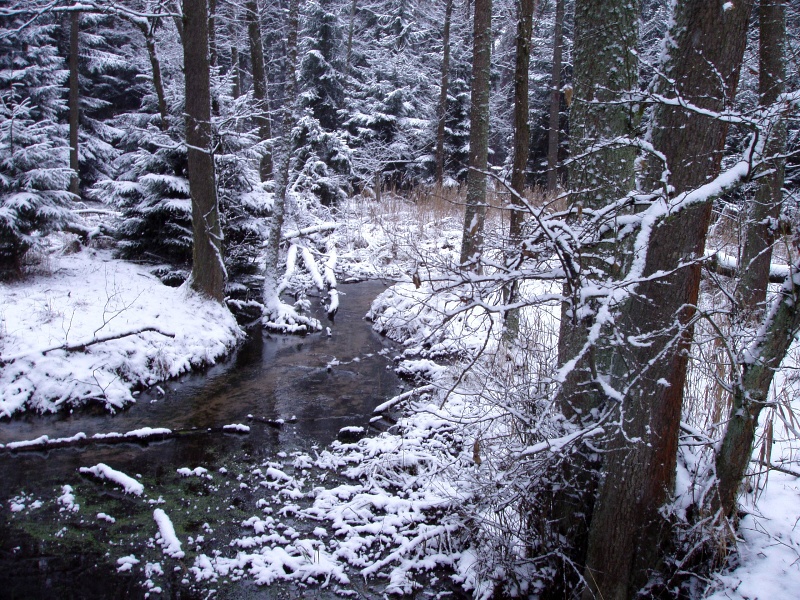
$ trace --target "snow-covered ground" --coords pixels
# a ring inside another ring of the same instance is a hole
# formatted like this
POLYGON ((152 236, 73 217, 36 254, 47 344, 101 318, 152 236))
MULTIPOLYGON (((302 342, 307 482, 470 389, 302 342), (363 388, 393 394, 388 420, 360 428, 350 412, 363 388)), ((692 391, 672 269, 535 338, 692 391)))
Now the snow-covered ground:
POLYGON ((90 401, 102 402, 111 412, 133 401, 132 388, 151 385, 201 366, 212 364, 230 351, 243 335, 228 309, 180 288, 166 287, 143 266, 115 259, 109 251, 89 247, 70 254, 55 253, 47 257, 47 269, 20 281, 0 284, 0 416, 7 417, 26 410, 50 412, 90 401))
MULTIPOLYGON (((337 442, 313 456, 300 452, 270 460, 238 474, 232 485, 264 492, 241 521, 229 524, 235 531, 226 548, 210 548, 200 537, 184 539, 171 521, 169 508, 148 508, 161 500, 158 489, 145 489, 129 501, 145 503, 158 532, 159 557, 115 554, 119 570, 141 575, 149 592, 157 594, 166 563, 179 560, 193 586, 210 586, 247 577, 260 584, 283 580, 330 587, 349 595, 354 577, 383 575, 385 593, 409 593, 418 587, 417 579, 439 566, 478 598, 490 597, 493 574, 480 561, 490 553, 515 553, 513 539, 505 549, 497 546, 509 518, 484 493, 513 472, 512 465, 552 450, 558 439, 541 444, 514 431, 516 418, 538 419, 547 409, 527 414, 531 399, 547 398, 548 389, 540 384, 552 375, 557 328, 555 307, 544 302, 522 317, 524 347, 506 348, 499 338, 498 316, 459 308, 464 303, 445 271, 456 259, 460 233, 459 208, 433 210, 389 196, 384 207, 363 199, 345 203, 337 216, 341 224, 334 234, 339 279, 382 277, 400 282, 376 299, 370 312, 375 328, 404 345, 397 367, 406 377, 418 377, 420 385, 377 407, 399 419, 391 430, 350 443, 337 442)), ((162 284, 143 267, 112 259, 107 251, 91 249, 50 257, 50 272, 0 287, 0 355, 5 363, 0 374, 0 414, 7 416, 26 410, 48 411, 88 399, 99 400, 114 410, 133 400, 131 385, 149 385, 224 356, 242 335, 227 309, 162 284), (144 328, 152 330, 97 343, 90 342, 144 328)), ((715 599, 794 598, 800 584, 800 484, 794 475, 772 471, 765 486, 743 498, 744 516, 729 566, 714 577, 705 595, 715 599)), ((776 425, 774 457, 789 471, 794 470, 793 416, 776 425)), ((177 465, 177 474, 218 491, 230 475, 209 465, 177 465)), ((51 501, 67 515, 79 514, 83 501, 75 483, 58 488, 51 501)), ((138 482, 104 464, 86 465, 86 471, 126 490, 138 482)), ((39 510, 44 500, 19 494, 9 507, 16 513, 39 510)), ((791 388, 789 377, 780 377, 784 397, 791 388)), ((546 297, 546 288, 521 291, 546 297)), ((547 420, 538 420, 542 437, 547 434, 547 420)), ((522 586, 508 590, 524 595, 533 591, 522 586)), ((115 518, 99 512, 98 521, 115 518)))

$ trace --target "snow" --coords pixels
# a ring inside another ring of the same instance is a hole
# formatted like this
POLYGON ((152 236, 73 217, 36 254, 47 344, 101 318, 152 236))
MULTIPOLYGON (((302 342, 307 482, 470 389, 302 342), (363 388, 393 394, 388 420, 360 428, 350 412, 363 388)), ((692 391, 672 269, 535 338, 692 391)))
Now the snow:
POLYGON ((212 479, 212 476, 208 473, 208 469, 201 467, 197 467, 194 469, 184 468, 177 469, 177 473, 184 477, 189 477, 193 476, 205 478, 212 479))
POLYGON ((120 471, 114 469, 103 463, 99 463, 92 467, 81 467, 79 470, 80 473, 93 475, 101 479, 105 479, 117 484, 124 489, 124 492, 140 496, 144 493, 144 486, 133 478, 120 471))
POLYGON ((250 427, 248 425, 240 424, 228 424, 223 426, 223 430, 228 431, 233 431, 245 433, 250 431, 250 427))
POLYGON ((72 512, 76 512, 80 509, 80 505, 75 502, 75 498, 72 486, 68 485, 62 485, 62 494, 57 498, 57 502, 63 506, 62 510, 66 510, 72 512))
MULTIPOLYGON (((352 577, 381 576, 387 581, 386 594, 413 593, 415 574, 444 566, 476 598, 490 598, 497 573, 487 572, 487 553, 504 532, 501 521, 513 518, 485 497, 510 473, 507 466, 559 454, 577 439, 601 435, 602 427, 563 431, 547 420, 555 379, 553 350, 556 346, 559 294, 548 281, 529 283, 523 293, 537 301, 536 326, 522 343, 541 345, 540 363, 529 364, 521 353, 500 343, 499 315, 491 310, 492 292, 478 280, 470 282, 476 294, 467 301, 455 281, 434 265, 420 263, 420 255, 457 256, 458 228, 445 219, 436 226, 400 216, 398 229, 422 232, 415 254, 407 247, 395 247, 377 227, 349 220, 336 230, 337 246, 329 249, 322 273, 310 249, 292 244, 289 250, 290 271, 299 254, 315 285, 330 292, 330 308, 337 302, 335 268, 348 277, 394 274, 400 281, 375 300, 369 314, 375 329, 404 345, 395 368, 416 385, 377 405, 375 413, 390 411, 398 422, 388 431, 304 454, 279 453, 285 462, 266 462, 232 485, 269 494, 250 507, 253 516, 225 524, 237 532, 227 548, 200 546, 202 536, 188 539, 188 559, 171 520, 162 508, 153 510, 158 542, 167 558, 187 561, 178 568, 199 584, 244 577, 261 586, 279 581, 348 586, 352 577), (526 415, 537 435, 513 437, 514 413, 533 408, 540 412, 526 415), (307 470, 321 470, 330 479, 311 483, 307 470), (410 281, 409 273, 422 273, 420 287, 410 281), (362 242, 352 243, 356 231, 362 242), (475 547, 469 541, 487 541, 475 547)), ((90 346, 86 354, 36 351, 64 341, 92 339, 102 320, 83 325, 77 310, 69 331, 58 334, 58 322, 48 329, 40 314, 21 335, 41 326, 40 338, 27 346, 10 335, 3 338, 2 356, 20 356, 3 371, 24 361, 41 388, 56 371, 49 360, 85 374, 84 360, 97 354, 108 362, 125 355, 128 372, 160 381, 146 358, 153 347, 179 365, 207 364, 223 355, 241 335, 219 307, 205 305, 155 282, 143 269, 109 260, 121 301, 101 333, 149 322, 177 335, 173 340, 149 331, 136 335, 132 346, 123 339, 90 346), (203 327, 191 320, 199 306, 203 327), (200 348, 210 342, 210 355, 200 348)), ((792 597, 800 585, 800 536, 794 529, 800 515, 797 501, 800 485, 793 476, 772 472, 768 485, 742 522, 737 559, 715 578, 711 598, 792 597)), ((81 292, 68 271, 104 260, 85 251, 82 257, 60 257, 53 284, 37 280, 29 295, 54 298, 49 311, 63 313, 81 292), (53 290, 66 290, 71 285, 76 296, 59 297, 53 290)), ((680 197, 671 205, 654 205, 642 218, 637 250, 645 248, 648 230, 666 213, 714 194, 741 175, 741 165, 697 194, 680 197)), ((101 463, 81 471, 116 483, 129 493, 142 496, 145 488, 132 478, 101 463)), ((598 322, 610 317, 610 306, 625 299, 624 292, 600 285, 585 287, 583 295, 605 301, 596 314, 598 322)), ((7 414, 28 410, 56 410, 81 399, 35 400, 33 395, 7 414)), ((67 438, 44 437, 5 445, 11 450, 88 439, 82 432, 67 438)), ((156 426, 92 436, 145 438, 172 432, 156 426)), ((72 486, 64 485, 57 500, 63 511, 79 511, 72 486)), ((206 466, 177 467, 177 475, 213 480, 206 466)), ((152 579, 165 574, 159 563, 145 564, 148 591, 161 590, 152 579)), ((119 571, 132 571, 141 560, 132 555, 116 559, 119 571)), ((683 466, 678 475, 678 490, 691 487, 692 473, 683 466)), ((236 423, 224 426, 226 432, 247 432, 251 427, 236 423)), ((10 507, 23 512, 31 501, 20 496, 10 507)), ((90 305, 96 314, 103 314, 106 296, 90 305)), ((350 425, 340 430, 356 438, 364 429, 350 425)), ((223 466, 212 483, 231 479, 223 466)), ((113 523, 114 517, 97 512, 96 519, 113 523)), ((134 379, 114 381, 123 388, 134 379)), ((334 357, 327 363, 332 367, 341 363, 334 357)), ((640 253, 633 270, 642 267, 640 253)), ((344 202, 342 211, 356 209, 344 202)), ((733 260, 720 254, 720 262, 733 260)))
POLYGON ((709 600, 747 600, 755 598, 795 598, 800 585, 800 533, 797 526, 800 515, 798 504, 800 485, 798 478, 780 473, 771 473, 769 484, 752 512, 743 518, 738 532, 742 535, 742 541, 737 544, 739 553, 736 559, 738 565, 728 572, 715 575, 718 591, 708 596, 709 600))
POLYGON ((118 572, 128 572, 132 570, 133 566, 139 564, 140 562, 133 554, 116 559, 119 566, 117 569, 118 572))
POLYGON ((158 527, 160 538, 160 543, 163 549, 164 553, 173 558, 178 559, 184 558, 185 554, 181 549, 181 544, 177 536, 172 522, 163 509, 158 508, 152 513, 158 527))
POLYGON ((193 294, 163 285, 142 266, 114 259, 107 250, 85 249, 77 253, 51 256, 50 273, 34 275, 23 281, 0 284, 3 334, 0 343, 0 416, 10 416, 23 411, 53 412, 90 401, 99 402, 113 412, 134 401, 131 389, 135 386, 149 386, 214 362, 229 352, 243 335, 227 308, 193 294), (85 345, 85 350, 71 352, 64 349, 47 350, 62 345, 85 345), (89 345, 94 340, 114 336, 121 337, 89 345), (145 326, 154 330, 125 335, 145 326))

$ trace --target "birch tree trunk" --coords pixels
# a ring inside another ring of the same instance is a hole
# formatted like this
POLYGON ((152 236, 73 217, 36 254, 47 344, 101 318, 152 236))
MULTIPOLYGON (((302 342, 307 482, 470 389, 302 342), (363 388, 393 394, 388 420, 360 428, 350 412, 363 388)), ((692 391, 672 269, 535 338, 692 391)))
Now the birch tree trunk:
POLYGON ((357 5, 357 0, 352 0, 349 18, 348 34, 346 50, 345 73, 349 74, 351 65, 352 55, 352 46, 355 23, 355 17, 357 5))
POLYGON ((232 98, 237 99, 241 94, 241 73, 240 69, 238 48, 234 45, 232 45, 230 51, 231 56, 232 84, 232 98))

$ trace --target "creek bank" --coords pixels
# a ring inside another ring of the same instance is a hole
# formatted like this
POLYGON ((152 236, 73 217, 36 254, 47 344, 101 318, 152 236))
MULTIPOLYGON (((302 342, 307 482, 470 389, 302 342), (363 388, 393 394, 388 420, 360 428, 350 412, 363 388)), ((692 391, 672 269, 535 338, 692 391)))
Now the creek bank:
MULTIPOLYGON (((330 336, 324 333, 298 338, 268 335, 252 336, 226 361, 201 374, 194 373, 137 396, 137 403, 113 416, 87 411, 15 418, 0 425, 0 444, 46 436, 54 439, 144 428, 187 429, 196 433, 162 440, 123 440, 113 444, 91 444, 85 447, 39 448, 30 452, 0 455, 3 537, 1 570, 7 589, 36 590, 48 579, 66 585, 86 570, 102 578, 112 574, 102 593, 131 595, 127 582, 134 577, 140 594, 181 590, 182 597, 224 587, 243 592, 254 583, 247 575, 249 567, 222 562, 220 557, 243 536, 243 523, 254 517, 272 526, 273 543, 295 558, 322 546, 317 524, 313 520, 296 518, 295 511, 314 501, 309 494, 322 485, 352 485, 349 480, 314 465, 314 456, 343 431, 368 430, 373 408, 402 390, 391 361, 395 353, 392 342, 376 334, 363 318, 372 300, 386 285, 376 281, 341 286, 343 301, 330 336), (180 560, 164 556, 157 542, 153 508, 161 508, 170 516, 188 557, 180 560), (107 483, 78 474, 80 468, 104 463, 142 483, 143 497, 134 497, 107 483), (249 424, 250 432, 226 431, 207 433, 206 428, 238 423, 249 424), (38 581, 25 566, 45 557, 58 557, 43 567, 38 581), (214 576, 202 575, 203 556, 216 560, 214 576), (70 486, 75 511, 62 502, 64 486, 70 486), (93 557, 75 566, 75 553, 93 557), (209 477, 180 475, 179 471, 205 474, 209 477), (139 563, 125 559, 132 554, 139 563)), ((314 584, 308 565, 293 571, 302 585, 314 584)), ((358 586, 340 584, 341 592, 358 586)), ((90 598, 93 585, 85 589, 90 598)))

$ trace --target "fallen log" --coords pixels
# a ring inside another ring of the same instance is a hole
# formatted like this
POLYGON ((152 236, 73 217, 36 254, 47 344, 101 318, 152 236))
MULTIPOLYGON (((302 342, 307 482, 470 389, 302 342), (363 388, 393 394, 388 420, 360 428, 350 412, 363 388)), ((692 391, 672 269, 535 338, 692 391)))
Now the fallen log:
POLYGON ((240 424, 231 424, 206 428, 171 429, 163 428, 145 428, 123 433, 100 433, 89 436, 82 432, 70 437, 50 439, 46 434, 35 439, 0 444, 0 450, 13 453, 45 451, 62 448, 79 448, 99 444, 115 444, 132 443, 145 444, 155 441, 211 434, 247 434, 251 431, 249 426, 240 424))

